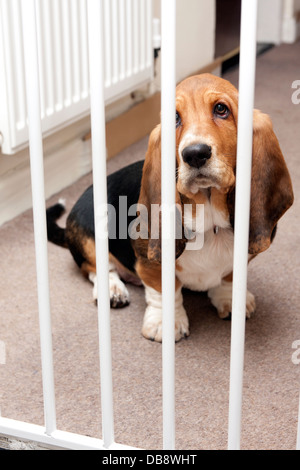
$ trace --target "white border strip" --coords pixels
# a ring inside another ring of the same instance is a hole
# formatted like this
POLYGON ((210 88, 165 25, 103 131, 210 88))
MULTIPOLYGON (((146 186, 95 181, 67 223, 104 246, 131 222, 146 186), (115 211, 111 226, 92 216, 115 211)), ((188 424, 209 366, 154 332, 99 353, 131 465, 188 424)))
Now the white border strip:
POLYGON ((175 177, 176 165, 175 161, 176 149, 176 56, 176 0, 162 0, 161 5, 162 29, 162 57, 161 76, 162 102, 161 119, 162 125, 161 136, 162 200, 162 293, 163 315, 163 343, 162 347, 163 359, 163 448, 170 450, 175 449, 175 328, 175 210, 175 177))
POLYGON ((245 331, 247 280, 249 233, 249 221, 251 186, 252 160, 253 134, 253 116, 255 85, 256 59, 256 44, 258 0, 242 0, 241 40, 240 63, 239 98, 238 142, 237 155, 236 193, 235 224, 234 263, 233 288, 232 324, 231 349, 230 392, 228 446, 229 450, 240 450, 243 378, 245 331))
POLYGON ((37 43, 36 10, 35 0, 22 0, 22 11, 24 55, 26 78, 26 90, 28 113, 32 193, 34 224, 37 280, 41 346, 45 420, 47 434, 51 434, 56 428, 55 395, 54 384, 53 359, 49 283, 46 217, 44 182, 43 145, 42 139, 41 116, 39 70, 37 43))
POLYGON ((96 253, 98 296, 98 314, 100 361, 103 439, 105 447, 109 448, 114 441, 113 398, 111 342, 110 315, 109 274, 108 220, 107 211, 107 187, 106 154, 105 115, 104 85, 103 66, 104 61, 103 28, 103 0, 88 0, 89 59, 90 75, 92 145, 94 196, 96 253))
POLYGON ((298 420, 298 424, 297 441, 296 450, 300 451, 300 394, 299 396, 299 407, 298 420))

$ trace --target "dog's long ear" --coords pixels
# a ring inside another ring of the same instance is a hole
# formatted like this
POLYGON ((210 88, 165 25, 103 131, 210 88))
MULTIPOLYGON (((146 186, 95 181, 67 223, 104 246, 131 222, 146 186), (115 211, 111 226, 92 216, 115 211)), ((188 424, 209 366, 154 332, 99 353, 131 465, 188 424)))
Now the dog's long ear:
POLYGON ((274 132, 272 123, 270 117, 255 109, 254 117, 253 154, 251 208, 249 242, 249 254, 257 254, 264 251, 269 248, 276 230, 277 222, 291 206, 293 204, 294 198, 291 179, 276 136, 274 132))
MULTIPOLYGON (((275 235, 278 221, 291 206, 293 203, 294 198, 291 179, 285 162, 269 116, 264 114, 254 109, 253 148, 250 219, 249 246, 249 254, 256 255, 268 249, 270 246, 275 235)), ((234 191, 229 194, 228 201, 232 224, 234 224, 233 216, 234 206, 234 191)))
MULTIPOLYGON (((147 253, 143 253, 147 257, 149 261, 153 261, 161 263, 161 215, 160 211, 161 205, 161 127, 159 124, 152 132, 150 136, 149 143, 144 165, 140 196, 139 201, 139 205, 147 209, 146 213, 147 217, 142 217, 142 208, 140 214, 141 225, 144 225, 141 229, 145 233, 145 224, 147 224, 148 238, 147 253)), ((176 259, 180 256, 185 249, 186 241, 182 235, 181 202, 179 193, 176 190, 177 219, 177 223, 180 227, 176 229, 176 259)))

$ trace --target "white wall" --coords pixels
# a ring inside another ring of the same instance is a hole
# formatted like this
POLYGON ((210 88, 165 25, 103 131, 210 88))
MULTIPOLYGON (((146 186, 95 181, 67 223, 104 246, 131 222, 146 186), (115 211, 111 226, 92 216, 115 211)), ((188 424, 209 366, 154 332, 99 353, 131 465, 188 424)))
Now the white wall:
POLYGON ((214 59, 215 49, 215 31, 216 13, 214 0, 177 0, 177 79, 180 80, 193 73, 209 63, 214 59))
POLYGON ((297 14, 300 10, 300 0, 283 0, 283 16, 282 37, 282 41, 286 43, 291 43, 295 42, 300 35, 300 31, 299 22, 297 24, 297 14))
POLYGON ((260 0, 258 4, 258 35, 257 37, 259 42, 268 43, 281 44, 282 36, 283 0, 260 0))
MULTIPOLYGON (((215 46, 216 0, 177 0, 177 81, 179 81, 210 63, 214 60, 215 46)), ((160 18, 160 0, 154 0, 154 12, 156 17, 160 18)))
POLYGON ((300 11, 300 0, 259 0, 259 7, 258 32, 258 41, 262 42, 278 44, 282 43, 294 43, 300 34, 299 24, 297 24, 297 15, 300 11))

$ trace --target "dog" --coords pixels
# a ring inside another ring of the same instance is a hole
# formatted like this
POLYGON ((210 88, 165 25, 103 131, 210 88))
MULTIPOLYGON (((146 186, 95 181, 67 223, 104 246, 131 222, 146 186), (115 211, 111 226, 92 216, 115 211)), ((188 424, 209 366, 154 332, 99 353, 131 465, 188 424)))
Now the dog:
MULTIPOLYGON (((176 236, 175 341, 189 336, 189 321, 183 304, 182 287, 195 291, 206 291, 220 318, 225 319, 230 318, 232 305, 232 287, 235 191, 238 111, 238 91, 230 82, 209 74, 203 74, 188 78, 178 85, 176 91, 176 224, 182 227, 181 236, 176 236), (191 244, 188 233, 201 236, 203 243, 198 250, 191 244), (203 223, 198 225, 198 207, 202 207, 203 223)), ((161 127, 159 124, 151 133, 145 159, 108 176, 108 205, 116 210, 109 212, 110 289, 111 305, 114 309, 129 305, 129 295, 124 282, 144 286, 147 305, 141 332, 146 339, 162 342, 162 310, 160 216, 154 218, 152 208, 161 206, 161 127), (127 220, 125 229, 132 227, 127 236, 119 237, 120 221, 124 208, 120 208, 120 196, 126 196, 128 205, 136 208, 127 220), (131 236, 133 226, 135 236, 131 236)), ((294 199, 291 179, 269 116, 254 109, 253 126, 253 151, 249 243, 249 261, 269 248, 276 234, 278 221, 292 205, 294 199)), ((56 222, 64 210, 64 206, 59 203, 47 210, 48 237, 49 241, 68 248, 82 272, 94 284, 93 297, 97 301, 97 287, 93 195, 93 187, 89 187, 77 202, 68 217, 65 230, 59 227, 56 222)), ((249 319, 256 309, 254 295, 247 291, 246 315, 249 319)))

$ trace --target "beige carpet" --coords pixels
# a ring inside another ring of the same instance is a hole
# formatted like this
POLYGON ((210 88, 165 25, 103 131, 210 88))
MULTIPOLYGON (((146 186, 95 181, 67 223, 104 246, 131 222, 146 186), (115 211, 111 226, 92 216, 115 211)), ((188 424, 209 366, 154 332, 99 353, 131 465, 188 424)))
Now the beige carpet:
MULTIPOLYGON (((300 42, 292 46, 284 45, 270 51, 258 59, 256 106, 272 116, 275 128, 293 178, 296 202, 280 224, 277 237, 271 249, 251 263, 249 271, 249 288, 256 295, 257 313, 247 324, 246 332, 242 440, 242 449, 294 449, 296 445, 300 368, 292 363, 292 343, 300 338, 300 265, 300 205, 299 201, 300 173, 299 157, 300 137, 299 129, 300 107, 292 104, 292 82, 299 78, 300 42)), ((92 289, 90 283, 82 278, 68 251, 49 244, 49 255, 57 413, 57 423, 59 429, 101 438, 101 423, 97 323, 97 312, 92 300, 92 289)), ((43 425, 43 407, 37 299, 36 292, 32 215, 29 211, 0 228, 1 275, 0 280, 0 340, 6 344, 6 365, 0 365, 0 403, 2 416, 43 425)), ((227 443, 230 335, 231 323, 219 320, 206 295, 186 292, 185 301, 190 320, 191 337, 176 345, 176 445, 178 449, 226 449, 227 443)), ((130 286, 131 306, 120 311, 112 311, 111 318, 112 327, 115 433, 116 442, 148 449, 162 449, 162 428, 161 345, 144 340, 140 332, 145 305, 143 289, 130 286)), ((108 163, 109 172, 143 157, 148 143, 145 138, 108 163)), ((66 198, 68 210, 91 182, 90 174, 46 203, 51 204, 61 197, 66 198)), ((237 70, 226 74, 237 85, 237 70)))

